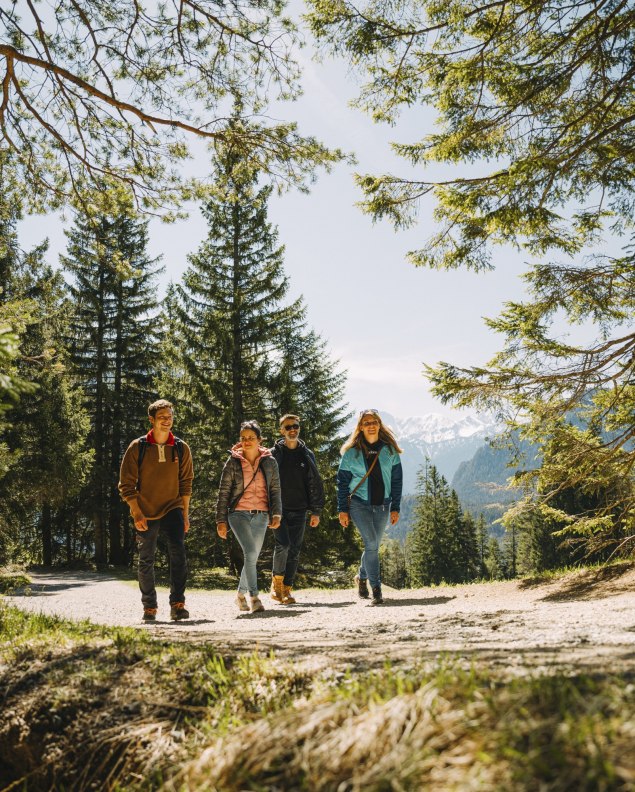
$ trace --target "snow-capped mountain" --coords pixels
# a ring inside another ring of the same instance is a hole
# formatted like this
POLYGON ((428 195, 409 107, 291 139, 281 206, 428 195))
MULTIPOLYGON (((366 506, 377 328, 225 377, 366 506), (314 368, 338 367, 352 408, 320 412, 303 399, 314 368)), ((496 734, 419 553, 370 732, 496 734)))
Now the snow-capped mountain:
MULTIPOLYGON (((404 451, 402 458, 404 474, 404 493, 411 493, 415 492, 417 473, 428 457, 444 477, 450 482, 460 463, 471 459, 476 451, 485 444, 487 438, 492 437, 500 431, 500 427, 493 421, 473 415, 469 415, 455 418, 434 413, 421 416, 414 416, 402 419, 380 410, 383 421, 391 427, 404 451)), ((349 428, 349 432, 353 427, 354 423, 349 428)))

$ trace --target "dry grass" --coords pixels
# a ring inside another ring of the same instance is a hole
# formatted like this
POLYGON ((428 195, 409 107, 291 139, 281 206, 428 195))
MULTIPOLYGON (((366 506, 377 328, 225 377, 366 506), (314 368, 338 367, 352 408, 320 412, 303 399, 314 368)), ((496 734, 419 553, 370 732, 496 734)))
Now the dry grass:
POLYGON ((0 775, 7 790, 139 791, 143 790, 231 792, 367 792, 446 791, 557 792, 635 789, 635 677, 594 677, 559 674, 504 680, 483 669, 466 669, 446 657, 432 667, 419 665, 366 672, 326 673, 315 679, 275 658, 256 655, 220 657, 211 646, 157 641, 134 630, 110 629, 20 613, 0 605, 0 775))

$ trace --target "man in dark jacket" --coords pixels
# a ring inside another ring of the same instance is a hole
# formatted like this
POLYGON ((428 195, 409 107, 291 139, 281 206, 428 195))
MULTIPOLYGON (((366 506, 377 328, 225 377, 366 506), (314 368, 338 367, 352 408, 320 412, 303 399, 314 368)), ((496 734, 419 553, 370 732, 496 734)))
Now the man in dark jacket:
POLYGON ((307 515, 310 511, 309 523, 312 528, 318 526, 324 503, 324 489, 313 452, 299 439, 300 429, 300 418, 292 414, 285 414, 280 420, 281 440, 277 441, 271 451, 279 467, 282 495, 282 519, 280 527, 274 534, 275 540, 271 597, 282 604, 292 604, 296 602, 291 592, 297 570, 300 551, 304 537, 307 515))

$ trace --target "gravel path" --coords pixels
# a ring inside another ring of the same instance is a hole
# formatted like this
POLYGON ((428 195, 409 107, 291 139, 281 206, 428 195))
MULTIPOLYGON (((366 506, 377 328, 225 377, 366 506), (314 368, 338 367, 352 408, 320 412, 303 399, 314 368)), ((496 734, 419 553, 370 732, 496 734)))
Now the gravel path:
POLYGON ((221 651, 275 651, 279 656, 318 668, 382 664, 387 658, 394 661, 433 660, 443 653, 455 653, 467 662, 484 663, 510 673, 524 673, 526 668, 542 669, 567 667, 595 671, 622 671, 635 668, 635 564, 627 564, 572 573, 556 581, 516 581, 399 591, 384 588, 385 605, 374 607, 356 597, 355 590, 301 590, 296 593, 299 604, 284 607, 263 596, 266 610, 259 614, 238 613, 232 591, 187 591, 187 605, 192 618, 179 623, 170 623, 167 589, 159 589, 160 607, 156 623, 143 624, 137 584, 98 573, 32 574, 31 589, 5 598, 22 609, 104 624, 135 627, 161 637, 212 643, 221 651))

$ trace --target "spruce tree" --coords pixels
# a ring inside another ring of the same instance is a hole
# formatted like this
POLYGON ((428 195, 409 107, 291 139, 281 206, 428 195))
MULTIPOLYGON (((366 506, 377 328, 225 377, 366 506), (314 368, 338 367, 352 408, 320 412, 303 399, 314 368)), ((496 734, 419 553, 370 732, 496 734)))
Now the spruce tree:
POLYGON ((450 489, 444 477, 440 475, 434 465, 427 462, 418 477, 417 500, 414 513, 414 526, 412 534, 407 543, 409 560, 409 578, 412 585, 466 582, 478 577, 478 551, 475 525, 471 515, 464 513, 455 491, 450 489))
POLYGON ((477 522, 476 531, 478 570, 478 577, 486 577, 488 573, 487 570, 486 563, 488 548, 488 543, 489 537, 487 525, 483 513, 481 513, 477 522))
POLYGON ((410 583, 415 586, 435 584, 451 579, 453 566, 451 542, 452 537, 448 519, 449 489, 445 478, 439 474, 435 466, 426 461, 425 465, 419 473, 417 487, 418 499, 414 514, 414 525, 410 547, 409 567, 408 574, 410 583))
MULTIPOLYGON (((215 503, 219 477, 229 449, 237 439, 242 420, 257 419, 264 429, 263 441, 271 446, 278 437, 278 418, 287 411, 302 415, 303 437, 315 451, 330 496, 323 524, 326 530, 334 518, 333 491, 328 485, 338 458, 339 434, 347 417, 341 405, 344 378, 329 359, 325 343, 306 324, 306 311, 302 299, 286 303, 289 286, 283 267, 284 249, 278 242, 278 232, 267 219, 271 186, 259 186, 257 172, 231 150, 218 148, 215 172, 216 195, 201 209, 209 225, 208 235, 197 251, 188 257, 189 265, 181 284, 171 288, 165 302, 163 327, 171 331, 160 376, 177 405, 177 418, 195 452, 195 465, 208 473, 197 481, 191 512, 199 530, 189 540, 196 556, 208 565, 217 563, 226 546, 209 540, 215 536, 215 503)), ((331 533, 331 542, 326 542, 320 530, 306 534, 309 548, 316 540, 327 564, 340 563, 358 549, 348 532, 331 533)))
POLYGON ((146 424, 147 403, 154 397, 152 386, 159 341, 153 316, 157 308, 156 277, 159 271, 154 260, 147 255, 147 221, 139 220, 127 204, 114 202, 90 215, 78 215, 68 237, 67 254, 61 258, 63 264, 72 277, 70 293, 74 303, 74 332, 69 342, 75 371, 85 392, 85 403, 91 420, 90 441, 96 458, 90 481, 83 493, 80 507, 93 527, 96 563, 128 563, 132 552, 127 510, 120 501, 117 489, 120 461, 125 448, 146 424))
POLYGON ((87 422, 81 403, 81 396, 70 375, 63 340, 67 332, 69 312, 63 278, 44 263, 46 243, 27 253, 20 251, 16 227, 18 211, 0 198, 0 316, 10 321, 17 334, 17 354, 13 368, 20 381, 27 383, 10 413, 10 421, 0 428, 0 443, 3 447, 3 466, 0 472, 0 562, 13 561, 50 563, 66 560, 65 551, 74 541, 71 522, 66 517, 66 506, 78 491, 90 466, 91 456, 86 446, 87 422))

